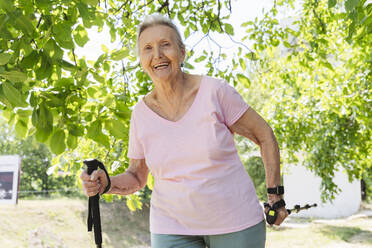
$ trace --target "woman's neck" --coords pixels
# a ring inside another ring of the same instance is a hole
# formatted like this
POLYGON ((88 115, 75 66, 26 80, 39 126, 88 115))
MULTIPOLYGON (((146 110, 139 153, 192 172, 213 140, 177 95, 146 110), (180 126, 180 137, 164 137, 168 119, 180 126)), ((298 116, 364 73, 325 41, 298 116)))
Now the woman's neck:
POLYGON ((177 104, 181 102, 185 94, 187 80, 188 77, 186 73, 181 72, 177 74, 177 76, 167 81, 160 81, 154 82, 154 88, 152 92, 152 96, 155 100, 161 104, 172 105, 177 104))

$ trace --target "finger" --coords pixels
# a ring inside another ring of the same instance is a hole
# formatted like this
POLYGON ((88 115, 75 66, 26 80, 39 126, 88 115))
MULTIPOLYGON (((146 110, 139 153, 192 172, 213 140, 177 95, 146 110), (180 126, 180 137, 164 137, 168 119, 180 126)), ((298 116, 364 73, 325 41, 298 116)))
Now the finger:
POLYGON ((106 179, 106 175, 103 170, 94 170, 90 176, 90 180, 93 181, 99 180, 102 181, 106 179))
POLYGON ((278 215, 277 219, 275 223, 275 225, 280 225, 285 219, 288 215, 288 213, 286 209, 284 208, 280 208, 282 209, 278 209, 278 215))
POLYGON ((89 196, 93 196, 97 195, 100 191, 100 189, 101 185, 99 184, 98 183, 95 187, 87 188, 86 190, 86 194, 89 196))
POLYGON ((99 170, 97 173, 98 178, 98 182, 102 184, 102 185, 106 187, 108 183, 108 180, 106 174, 103 170, 99 170))
POLYGON ((80 179, 83 181, 87 181, 91 178, 90 177, 87 172, 87 170, 84 170, 80 175, 80 179))
POLYGON ((98 176, 97 175, 97 170, 95 170, 91 173, 90 177, 90 181, 94 181, 97 180, 98 176))
POLYGON ((98 186, 96 185, 100 183, 96 181, 86 181, 82 184, 85 188, 89 189, 91 188, 95 188, 98 186))

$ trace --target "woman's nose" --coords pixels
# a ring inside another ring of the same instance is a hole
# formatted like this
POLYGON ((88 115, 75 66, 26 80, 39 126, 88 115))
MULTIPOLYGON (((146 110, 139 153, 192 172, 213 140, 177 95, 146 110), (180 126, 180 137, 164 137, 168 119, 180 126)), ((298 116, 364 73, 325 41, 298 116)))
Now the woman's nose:
POLYGON ((158 46, 154 48, 153 51, 154 52, 153 56, 156 58, 161 58, 163 54, 161 47, 158 46))

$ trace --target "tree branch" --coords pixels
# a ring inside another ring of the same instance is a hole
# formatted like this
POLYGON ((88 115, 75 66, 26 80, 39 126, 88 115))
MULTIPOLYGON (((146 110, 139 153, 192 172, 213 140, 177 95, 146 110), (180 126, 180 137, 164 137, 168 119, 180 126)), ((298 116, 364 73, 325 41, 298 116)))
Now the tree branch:
POLYGON ((42 19, 42 15, 41 15, 38 21, 36 28, 38 29, 40 25, 42 19))
POLYGON ((322 32, 325 33, 326 33, 326 28, 324 23, 320 18, 317 13, 315 9, 318 5, 318 0, 315 0, 315 3, 313 8, 312 9, 314 15, 320 23, 322 28, 322 32))
POLYGON ((75 54, 74 49, 72 49, 73 59, 74 57, 75 66, 77 66, 77 63, 75 54))
POLYGON ((158 2, 162 5, 161 6, 158 10, 158 11, 156 12, 161 13, 161 11, 165 8, 167 8, 168 9, 168 13, 169 15, 169 1, 167 0, 164 1, 166 2, 162 3, 160 1, 158 2))

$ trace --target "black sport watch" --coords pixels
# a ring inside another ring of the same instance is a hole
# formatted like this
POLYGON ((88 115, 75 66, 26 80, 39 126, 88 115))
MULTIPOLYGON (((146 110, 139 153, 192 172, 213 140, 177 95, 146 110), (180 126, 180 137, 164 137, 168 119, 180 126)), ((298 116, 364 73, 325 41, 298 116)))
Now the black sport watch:
POLYGON ((267 193, 270 194, 283 195, 284 193, 284 186, 278 186, 271 188, 267 188, 267 193))

